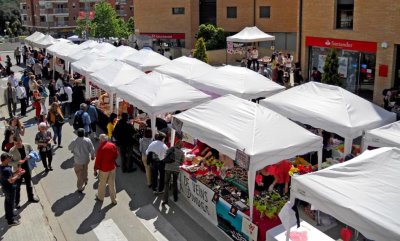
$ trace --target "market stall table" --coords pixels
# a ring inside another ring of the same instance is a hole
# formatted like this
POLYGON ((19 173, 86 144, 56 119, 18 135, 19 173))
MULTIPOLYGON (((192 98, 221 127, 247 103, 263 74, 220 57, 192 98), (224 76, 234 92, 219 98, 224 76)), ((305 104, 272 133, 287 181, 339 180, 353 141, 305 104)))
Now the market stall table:
MULTIPOLYGON (((314 227, 308 223, 304 221, 300 221, 300 226, 298 229, 296 225, 291 228, 290 237, 290 241, 304 240, 307 241, 333 241, 335 240, 331 238, 314 227)), ((283 225, 279 225, 268 231, 267 234, 266 240, 269 241, 286 241, 286 235, 287 233, 283 225)))

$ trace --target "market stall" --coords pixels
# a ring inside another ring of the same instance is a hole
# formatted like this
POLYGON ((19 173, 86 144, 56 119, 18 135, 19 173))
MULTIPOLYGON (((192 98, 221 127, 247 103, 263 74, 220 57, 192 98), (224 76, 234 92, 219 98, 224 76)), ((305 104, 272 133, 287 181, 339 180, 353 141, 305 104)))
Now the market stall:
POLYGON ((121 60, 121 61, 125 59, 127 57, 138 52, 137 50, 128 46, 124 46, 122 45, 108 52, 107 51, 107 56, 114 59, 121 60))
MULTIPOLYGON (((111 59, 102 55, 103 54, 94 53, 92 53, 75 62, 73 62, 71 66, 72 70, 88 78, 90 74, 96 71, 103 69, 112 64, 116 62, 120 62, 117 60, 111 59)), ((90 79, 87 79, 85 83, 86 89, 85 98, 89 98, 90 91, 89 90, 90 88, 89 83, 90 79)))
POLYGON ((115 46, 111 44, 106 42, 101 42, 103 43, 100 43, 94 46, 93 49, 97 49, 98 50, 102 53, 104 54, 111 51, 112 50, 116 48, 115 46))
POLYGON ((84 42, 78 45, 81 46, 85 48, 92 48, 98 45, 99 43, 96 41, 92 40, 88 40, 84 42))
MULTIPOLYGON (((108 118, 111 113, 114 112, 114 99, 116 100, 115 105, 118 109, 118 96, 114 97, 117 87, 126 85, 133 81, 137 78, 145 75, 145 73, 131 66, 121 62, 117 61, 109 65, 105 68, 96 71, 89 75, 88 79, 90 79, 90 86, 95 86, 96 89, 101 89, 107 92, 109 98, 109 102, 105 103, 101 98, 101 90, 94 94, 90 94, 90 96, 98 98, 97 107, 100 111, 100 115, 105 118, 100 118, 98 125, 104 130, 105 130, 108 122, 108 118)), ((118 113, 118 110, 115 112, 118 113)))
POLYGON ((211 99, 211 97, 196 89, 172 77, 162 74, 154 72, 137 78, 128 84, 119 86, 116 89, 116 94, 123 99, 130 103, 134 104, 136 107, 149 114, 151 121, 151 127, 154 135, 156 132, 155 120, 157 115, 180 110, 185 110, 211 99))
MULTIPOLYGON (((182 193, 189 192, 189 200, 194 207, 198 206, 196 199, 200 199, 202 206, 208 206, 207 211, 200 212, 210 220, 216 221, 213 213, 217 213, 218 225, 229 235, 241 236, 247 240, 243 234, 247 234, 240 227, 244 222, 250 225, 251 221, 259 228, 258 235, 263 239, 267 230, 279 224, 279 219, 275 216, 264 218, 261 212, 252 206, 255 192, 256 171, 260 170, 271 164, 275 164, 287 159, 311 152, 318 152, 319 162, 321 161, 322 138, 311 133, 284 117, 266 108, 252 102, 231 95, 227 95, 205 103, 174 116, 173 123, 175 127, 215 149, 223 156, 236 162, 234 167, 227 168, 226 173, 217 168, 221 160, 214 160, 210 165, 215 162, 217 166, 216 170, 212 168, 205 169, 201 166, 192 165, 187 167, 183 167, 181 182, 182 193), (209 188, 202 188, 203 192, 219 197, 225 201, 215 203, 204 197, 191 188, 190 181, 185 179, 185 172, 189 172, 192 179, 197 178, 192 182, 199 183, 209 188), (234 211, 240 214, 233 217, 220 209, 234 211), (230 176, 236 188, 228 184, 230 176), (244 192, 248 193, 248 204, 243 196, 244 192), (214 193, 214 188, 220 189, 221 193, 214 193)), ((276 197, 273 193, 269 199, 276 202, 280 202, 280 196, 276 197)), ((263 197, 257 196, 257 202, 271 201, 263 197)))
POLYGON ((292 178, 291 200, 299 199, 311 203, 316 209, 333 216, 336 219, 360 232, 363 236, 371 240, 384 240, 391 241, 400 240, 400 211, 398 201, 400 198, 400 183, 398 180, 398 168, 400 168, 400 149, 396 148, 383 148, 364 152, 355 158, 347 162, 336 165, 324 170, 305 175, 292 178))
POLYGON ((52 37, 53 36, 47 34, 43 37, 39 39, 33 40, 31 43, 31 44, 33 47, 42 48, 46 48, 56 43, 58 41, 52 37))
POLYGON ((398 121, 372 130, 366 131, 363 137, 363 142, 362 151, 367 150, 368 146, 377 147, 395 147, 400 148, 400 121, 398 121))
POLYGON ((32 43, 32 42, 36 41, 46 36, 43 33, 39 32, 35 31, 37 32, 35 32, 31 35, 26 38, 25 37, 25 42, 29 44, 30 46, 32 43))
POLYGON ((284 87, 257 73, 246 68, 227 65, 222 67, 216 68, 202 75, 192 78, 189 83, 193 86, 208 93, 212 93, 216 95, 221 96, 228 94, 231 94, 244 99, 254 99, 271 96, 284 90, 284 87))
POLYGON ((331 132, 339 135, 345 138, 343 156, 349 154, 351 150, 353 139, 362 135, 364 131, 385 125, 396 121, 396 115, 340 87, 336 86, 313 82, 310 82, 277 94, 261 101, 260 104, 275 111, 292 120, 331 132))
POLYGON ((153 71, 156 68, 171 61, 171 60, 160 54, 151 50, 145 49, 141 49, 141 50, 126 57, 123 61, 130 65, 139 69, 145 72, 153 71))
POLYGON ((75 62, 87 56, 94 54, 99 54, 100 52, 100 50, 88 47, 83 49, 82 50, 74 51, 70 53, 66 56, 66 60, 72 63, 73 62, 75 62))
POLYGON ((199 76, 209 72, 215 69, 214 67, 197 59, 184 56, 182 56, 160 66, 154 69, 154 71, 168 75, 185 82, 189 84, 191 79, 199 76))

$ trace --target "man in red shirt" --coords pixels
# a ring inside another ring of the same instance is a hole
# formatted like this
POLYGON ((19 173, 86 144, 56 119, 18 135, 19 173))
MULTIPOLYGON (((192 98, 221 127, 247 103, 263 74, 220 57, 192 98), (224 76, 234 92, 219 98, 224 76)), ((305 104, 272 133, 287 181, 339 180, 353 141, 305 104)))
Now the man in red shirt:
POLYGON ((110 197, 113 205, 117 204, 116 196, 115 183, 115 178, 116 160, 118 156, 118 151, 116 146, 111 142, 107 141, 107 135, 101 133, 100 137, 100 144, 97 150, 95 163, 94 168, 94 174, 95 176, 99 175, 99 180, 98 193, 96 196, 96 200, 103 201, 105 194, 106 184, 109 188, 110 197))
POLYGON ((281 162, 271 165, 267 167, 267 172, 268 174, 273 176, 274 177, 274 181, 269 188, 270 193, 274 188, 276 188, 278 192, 281 196, 285 195, 288 191, 290 178, 289 172, 292 166, 291 162, 290 162, 286 160, 281 161, 281 162))

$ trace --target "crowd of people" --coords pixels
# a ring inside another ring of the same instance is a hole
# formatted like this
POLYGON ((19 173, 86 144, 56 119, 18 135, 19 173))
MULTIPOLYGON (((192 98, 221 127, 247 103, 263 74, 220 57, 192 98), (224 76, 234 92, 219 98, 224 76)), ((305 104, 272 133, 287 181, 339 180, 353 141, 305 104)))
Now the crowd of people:
MULTIPOLYGON (((96 201, 104 201, 106 187, 108 186, 111 200, 113 204, 117 204, 115 185, 116 168, 119 166, 116 161, 119 156, 121 160, 121 169, 123 173, 135 172, 133 152, 134 137, 138 134, 128 114, 124 112, 118 117, 116 113, 111 113, 110 120, 104 133, 97 135, 98 113, 96 108, 91 100, 85 99, 85 87, 81 84, 84 80, 77 74, 56 74, 56 80, 51 78, 52 74, 49 61, 52 57, 46 55, 44 51, 38 51, 24 46, 20 52, 19 48, 15 52, 16 64, 25 67, 22 77, 18 80, 11 68, 11 61, 5 74, 8 78, 4 96, 8 109, 9 119, 6 126, 2 148, 0 175, 0 182, 6 197, 5 202, 6 218, 9 225, 14 226, 20 224, 15 214, 20 207, 20 190, 23 179, 25 183, 29 202, 39 202, 38 198, 33 195, 32 172, 38 162, 42 163, 46 174, 53 170, 53 157, 59 148, 63 148, 62 143, 63 126, 71 119, 77 137, 69 143, 68 150, 72 152, 74 157, 74 169, 77 179, 76 184, 77 192, 83 192, 88 182, 88 168, 90 161, 94 161, 93 175, 100 180, 96 196, 96 201), (34 140, 35 147, 29 144, 30 140, 25 140, 25 127, 21 120, 30 110, 35 110, 34 125, 38 127, 34 140), (96 151, 93 142, 98 142, 99 146, 96 151), (20 105, 20 113, 17 113, 17 105, 20 105)), ((168 202, 168 191, 164 184, 172 182, 174 200, 177 201, 177 187, 178 167, 182 164, 184 155, 180 149, 182 146, 179 142, 169 150, 165 142, 166 133, 159 131, 153 141, 149 120, 141 123, 149 127, 145 130, 145 136, 140 142, 141 146, 142 160, 145 167, 147 183, 154 191, 156 195, 164 193, 164 204, 168 202)), ((157 126, 162 126, 162 130, 166 131, 168 125, 157 120, 157 126)))

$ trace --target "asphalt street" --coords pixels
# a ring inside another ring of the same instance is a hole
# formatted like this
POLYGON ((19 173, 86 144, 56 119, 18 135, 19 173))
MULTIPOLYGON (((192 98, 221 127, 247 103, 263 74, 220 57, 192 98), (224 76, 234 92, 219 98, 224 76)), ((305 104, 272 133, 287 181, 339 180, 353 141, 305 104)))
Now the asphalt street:
MULTIPOLYGON (((116 184, 118 204, 114 206, 107 195, 103 203, 96 202, 95 197, 97 190, 98 180, 92 175, 93 161, 89 166, 89 180, 88 185, 82 194, 76 191, 76 178, 73 168, 73 155, 67 148, 68 144, 76 137, 70 124, 66 123, 63 127, 62 144, 65 148, 54 148, 53 165, 54 170, 46 174, 41 163, 34 169, 32 173, 35 192, 41 200, 39 204, 25 204, 20 212, 21 220, 21 225, 16 227, 8 228, 4 219, 4 208, 3 204, 4 197, 0 197, 0 236, 2 240, 30 240, 34 241, 57 240, 69 240, 73 241, 86 240, 183 240, 199 241, 206 240, 210 241, 227 239, 216 228, 211 226, 201 215, 194 210, 180 197, 176 204, 171 199, 168 206, 161 206, 161 197, 154 195, 151 189, 146 186, 144 173, 140 170, 133 173, 123 173, 118 167, 116 177, 116 184)), ((23 138, 24 142, 34 145, 34 137, 37 131, 37 127, 34 117, 34 111, 29 106, 27 118, 20 118, 26 127, 26 132, 23 138)), ((5 105, 0 108, 0 135, 3 140, 4 122, 8 115, 5 105)), ((22 187, 22 203, 26 200, 25 191, 22 187)), ((3 62, 5 54, 12 54, 7 52, 0 52, 3 62)), ((19 67, 13 66, 13 70, 17 72, 22 71, 19 67)), ((17 45, 13 44, 7 49, 12 50, 17 45)), ((98 143, 93 141, 96 148, 98 143)))

